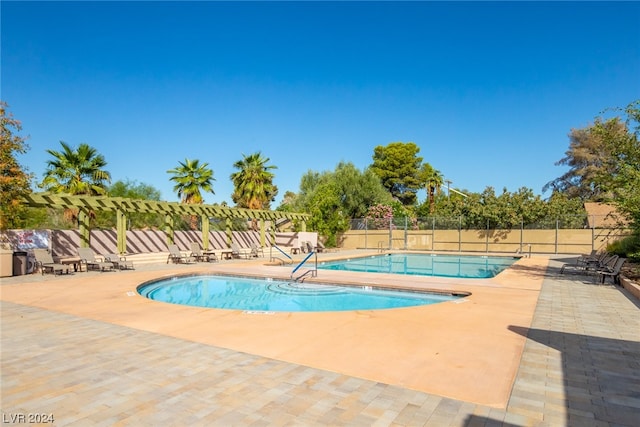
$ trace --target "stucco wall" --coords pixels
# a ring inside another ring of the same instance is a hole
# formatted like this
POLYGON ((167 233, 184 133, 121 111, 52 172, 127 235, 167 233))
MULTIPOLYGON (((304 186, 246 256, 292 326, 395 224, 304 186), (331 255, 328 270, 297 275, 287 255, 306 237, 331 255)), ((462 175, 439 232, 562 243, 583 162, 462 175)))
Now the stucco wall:
POLYGON ((515 252, 521 249, 526 252, 545 253, 561 253, 574 254, 587 253, 594 249, 599 250, 605 248, 609 243, 630 235, 629 230, 609 229, 574 229, 540 230, 518 229, 516 230, 406 230, 351 230, 344 233, 340 238, 341 246, 345 249, 352 249, 363 248, 371 249, 382 248, 437 251, 486 252, 515 252))

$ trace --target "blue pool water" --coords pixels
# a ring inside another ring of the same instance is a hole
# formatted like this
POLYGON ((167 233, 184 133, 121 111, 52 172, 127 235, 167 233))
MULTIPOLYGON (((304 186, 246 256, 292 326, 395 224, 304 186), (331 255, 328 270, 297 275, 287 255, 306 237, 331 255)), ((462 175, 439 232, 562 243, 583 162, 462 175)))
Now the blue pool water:
POLYGON ((360 288, 343 286, 296 283, 266 279, 243 278, 230 276, 203 275, 199 276, 177 277, 158 281, 140 286, 138 292, 149 299, 178 304, 201 307, 267 312, 313 312, 385 309, 426 305, 458 299, 460 296, 445 294, 405 292, 371 289, 367 287, 360 288))
POLYGON ((324 262, 318 265, 319 269, 341 270, 345 271, 390 273, 397 274, 434 276, 464 278, 489 278, 493 277, 511 265, 517 260, 513 257, 437 255, 425 254, 389 254, 343 260, 324 262))

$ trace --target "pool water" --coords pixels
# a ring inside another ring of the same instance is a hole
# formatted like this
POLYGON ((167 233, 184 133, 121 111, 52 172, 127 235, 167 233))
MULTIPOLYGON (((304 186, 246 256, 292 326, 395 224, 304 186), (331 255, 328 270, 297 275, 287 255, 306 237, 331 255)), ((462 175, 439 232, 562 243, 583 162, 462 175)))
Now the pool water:
POLYGON ((373 289, 368 287, 354 287, 287 282, 268 279, 245 278, 230 276, 203 275, 199 276, 177 277, 165 279, 140 286, 137 292, 150 299, 170 303, 201 307, 263 312, 314 312, 385 309, 426 305, 459 299, 459 295, 393 291, 373 289))
POLYGON ((518 259, 513 257, 437 255, 425 254, 389 254, 343 260, 324 262, 318 265, 318 269, 324 269, 361 272, 370 272, 447 277, 464 278, 489 278, 493 277, 514 263, 518 259))

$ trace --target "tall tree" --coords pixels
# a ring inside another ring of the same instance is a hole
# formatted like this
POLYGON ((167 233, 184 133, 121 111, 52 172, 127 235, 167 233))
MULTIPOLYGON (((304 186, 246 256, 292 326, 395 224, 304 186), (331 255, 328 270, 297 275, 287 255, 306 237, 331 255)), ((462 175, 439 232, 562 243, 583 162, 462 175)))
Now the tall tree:
POLYGON ((191 160, 187 158, 184 162, 179 162, 179 166, 166 172, 173 175, 169 180, 175 183, 173 190, 176 192, 182 203, 187 204, 202 204, 204 200, 202 192, 210 192, 214 195, 213 184, 215 180, 213 171, 208 167, 208 163, 200 163, 199 159, 191 160))
POLYGON ((543 190, 550 188, 564 193, 569 197, 578 197, 583 200, 612 202, 632 221, 632 226, 640 233, 640 167, 640 100, 636 100, 623 109, 615 109, 627 118, 615 117, 608 119, 597 117, 593 124, 584 129, 572 130, 570 136, 570 146, 565 157, 556 164, 569 166, 570 170, 560 177, 546 184, 543 190))
POLYGON ((338 234, 349 229, 349 220, 342 209, 340 193, 336 182, 332 180, 324 180, 316 187, 307 200, 308 206, 306 210, 311 216, 308 224, 311 229, 316 231, 321 235, 326 237, 325 244, 330 247, 338 246, 338 234))
POLYGON ((252 209, 269 209, 271 203, 277 194, 278 190, 273 183, 275 175, 270 171, 278 168, 276 166, 267 164, 271 159, 262 156, 261 152, 257 152, 247 156, 243 154, 243 159, 238 161, 233 165, 238 171, 231 174, 230 177, 234 185, 234 191, 231 198, 238 207, 252 209))
POLYGON ((352 162, 340 162, 336 167, 332 175, 333 180, 335 180, 342 207, 346 217, 351 218, 363 218, 367 213, 368 206, 378 203, 391 202, 391 198, 388 192, 384 189, 378 176, 369 168, 361 172, 352 162))
POLYGON ((310 228, 320 233, 327 239, 325 243, 331 246, 336 244, 338 234, 347 230, 349 226, 349 220, 353 218, 363 218, 367 213, 368 207, 379 203, 391 204, 392 198, 382 185, 379 178, 369 169, 361 171, 349 162, 340 162, 333 171, 318 172, 309 170, 301 179, 299 193, 287 200, 288 208, 294 211, 310 213, 312 217, 308 224, 310 228))
MULTIPOLYGON (((49 149, 46 151, 54 158, 47 161, 47 169, 39 187, 54 193, 62 193, 74 195, 88 195, 93 196, 106 194, 107 183, 111 180, 110 173, 104 169, 107 163, 103 155, 94 148, 83 142, 75 149, 63 141, 60 141, 62 152, 49 149)), ((64 211, 64 218, 74 224, 77 219, 79 210, 71 208, 64 211)), ((95 218, 95 212, 89 211, 90 216, 95 218)))
POLYGON ((26 209, 21 201, 22 197, 31 192, 30 183, 31 175, 17 161, 16 154, 24 154, 28 148, 24 138, 16 134, 22 130, 21 123, 13 117, 11 113, 7 111, 8 105, 0 100, 0 217, 0 229, 17 228, 21 226, 21 219, 26 209))
POLYGON ((550 189, 566 193, 570 197, 578 197, 584 201, 611 201, 612 193, 606 184, 607 178, 615 176, 617 167, 612 151, 615 149, 615 145, 607 143, 607 138, 618 140, 628 134, 625 124, 618 118, 607 120, 596 118, 593 125, 580 129, 572 129, 569 135, 570 143, 569 148, 565 153, 565 157, 558 161, 555 165, 568 166, 569 170, 561 176, 543 186, 543 191, 550 189))
MULTIPOLYGON (((173 175, 170 180, 175 182, 174 189, 183 204, 202 204, 204 200, 202 193, 207 192, 214 194, 213 185, 214 178, 212 170, 208 167, 208 163, 200 163, 199 159, 191 160, 187 158, 184 162, 179 162, 179 166, 166 172, 173 175)), ((192 215, 189 219, 191 229, 195 231, 198 227, 198 216, 192 215)))
MULTIPOLYGON (((630 103, 625 109, 620 109, 626 117, 624 120, 625 132, 619 132, 617 127, 607 126, 608 122, 596 123, 593 132, 601 138, 610 155, 608 162, 613 173, 601 175, 600 182, 614 195, 613 203, 627 216, 636 232, 640 244, 640 104, 640 100, 630 103)), ((623 121, 623 117, 610 120, 623 121)))
POLYGON ((419 171, 423 158, 418 156, 420 149, 415 143, 392 142, 386 146, 378 146, 374 148, 373 161, 371 169, 381 180, 384 187, 398 200, 405 206, 411 206, 416 204, 417 200, 416 194, 421 185, 419 171))
MULTIPOLYGON (((118 180, 108 187, 108 196, 112 197, 127 198, 131 199, 161 201, 161 195, 160 191, 151 185, 129 180, 118 180)), ((162 215, 155 213, 141 213, 133 212, 127 214, 128 226, 131 229, 142 229, 147 227, 159 229, 163 226, 164 218, 162 215)), ((96 214, 96 227, 111 228, 116 226, 116 219, 111 211, 103 211, 96 214)))
POLYGON ((74 195, 106 195, 106 186, 111 178, 110 173, 104 169, 107 163, 103 155, 99 154, 97 150, 87 144, 82 143, 75 149, 63 141, 60 141, 62 152, 49 149, 46 151, 54 158, 47 161, 47 169, 39 186, 44 189, 56 193, 64 193, 74 195))
POLYGON ((437 192, 439 192, 441 188, 444 183, 444 178, 440 171, 435 169, 428 163, 423 163, 420 170, 420 179, 425 185, 428 198, 429 202, 429 211, 432 215, 435 211, 435 197, 437 192))

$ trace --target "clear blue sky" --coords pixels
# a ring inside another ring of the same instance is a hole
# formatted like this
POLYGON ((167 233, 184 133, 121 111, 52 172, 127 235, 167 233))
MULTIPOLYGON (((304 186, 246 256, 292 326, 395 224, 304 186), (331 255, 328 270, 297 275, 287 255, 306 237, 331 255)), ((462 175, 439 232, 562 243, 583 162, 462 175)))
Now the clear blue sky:
POLYGON ((161 191, 163 200, 178 201, 167 172, 186 158, 207 162, 214 172, 214 195, 205 193, 205 203, 231 201, 233 162, 259 150, 277 167, 275 183, 280 191, 274 208, 287 190, 297 192, 304 172, 331 170, 341 161, 351 161, 361 170, 371 164, 374 147, 397 141, 416 143, 421 149, 420 155, 458 188, 481 193, 487 186, 514 191, 525 186, 542 195, 542 186, 566 171, 554 164, 568 149, 570 129, 586 127, 607 107, 623 107, 640 97, 640 2, 188 2, 15 2, 1 1, 1 97, 24 128, 31 150, 18 160, 41 180, 49 157, 47 149, 60 150, 61 139, 73 146, 86 142, 105 156, 113 181, 126 179, 149 184, 161 191))

